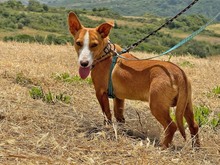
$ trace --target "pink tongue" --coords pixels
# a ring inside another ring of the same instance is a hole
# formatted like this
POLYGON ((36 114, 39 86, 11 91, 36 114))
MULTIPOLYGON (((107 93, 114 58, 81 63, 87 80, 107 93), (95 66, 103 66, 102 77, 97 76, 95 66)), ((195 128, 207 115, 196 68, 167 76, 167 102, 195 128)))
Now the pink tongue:
POLYGON ((85 68, 81 67, 79 69, 79 74, 82 79, 83 79, 87 78, 90 72, 90 67, 85 68))

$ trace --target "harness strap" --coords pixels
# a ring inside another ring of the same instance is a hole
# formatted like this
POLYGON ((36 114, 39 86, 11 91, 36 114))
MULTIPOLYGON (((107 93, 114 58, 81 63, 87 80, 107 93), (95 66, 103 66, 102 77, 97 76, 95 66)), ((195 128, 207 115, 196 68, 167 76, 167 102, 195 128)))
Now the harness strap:
POLYGON ((115 54, 112 58, 112 63, 111 64, 109 77, 108 90, 108 97, 111 98, 115 98, 113 87, 112 78, 112 72, 114 68, 117 61, 118 56, 116 55, 115 54))

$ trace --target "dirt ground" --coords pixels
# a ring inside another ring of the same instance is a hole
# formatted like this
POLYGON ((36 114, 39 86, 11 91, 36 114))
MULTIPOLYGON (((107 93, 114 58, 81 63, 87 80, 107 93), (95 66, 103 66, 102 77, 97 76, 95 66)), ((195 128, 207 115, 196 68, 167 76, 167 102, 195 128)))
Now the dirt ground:
MULTIPOLYGON (((110 126, 103 125, 103 116, 94 92, 93 85, 85 81, 74 81, 70 83, 57 80, 53 76, 61 74, 68 73, 72 76, 78 74, 78 69, 76 61, 77 56, 72 46, 48 46, 36 44, 16 43, 6 43, 0 42, 0 155, 0 164, 4 165, 15 164, 78 164, 95 164, 99 165, 104 164, 121 164, 132 165, 147 164, 151 165, 158 164, 163 165, 174 164, 183 165, 187 164, 200 165, 217 165, 220 161, 220 128, 214 130, 207 125, 200 128, 201 148, 197 150, 191 149, 191 142, 188 129, 186 127, 187 139, 185 143, 179 132, 176 133, 173 142, 173 147, 167 150, 161 151, 158 145, 158 141, 163 133, 161 127, 151 114, 147 103, 138 101, 126 101, 126 113, 125 111, 126 124, 121 126, 116 123, 110 126), (44 92, 50 92, 54 94, 58 94, 63 93, 71 97, 70 103, 65 103, 58 101, 51 103, 47 103, 41 99, 31 99, 29 91, 34 86, 41 86, 44 92)), ((213 88, 220 85, 220 56, 204 59, 200 59, 189 56, 182 56, 180 57, 172 57, 171 61, 181 66, 188 76, 192 81, 193 97, 193 102, 194 106, 200 106, 204 105, 208 107, 215 113, 220 113, 220 98, 214 96, 211 92, 213 88)), ((151 56, 153 54, 134 53, 139 57, 151 56)), ((168 60, 166 56, 158 60, 168 60)))

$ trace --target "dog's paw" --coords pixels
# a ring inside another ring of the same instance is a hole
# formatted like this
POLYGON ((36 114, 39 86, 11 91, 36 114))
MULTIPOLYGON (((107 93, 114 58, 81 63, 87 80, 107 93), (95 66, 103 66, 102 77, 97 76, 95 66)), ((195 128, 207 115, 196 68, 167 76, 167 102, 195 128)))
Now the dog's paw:
POLYGON ((192 148, 195 149, 199 149, 200 147, 200 141, 197 139, 193 139, 192 142, 192 148))
POLYGON ((125 123, 125 118, 118 118, 115 120, 119 123, 125 123))
POLYGON ((104 123, 103 121, 104 125, 112 125, 112 121, 110 120, 104 119, 104 123))

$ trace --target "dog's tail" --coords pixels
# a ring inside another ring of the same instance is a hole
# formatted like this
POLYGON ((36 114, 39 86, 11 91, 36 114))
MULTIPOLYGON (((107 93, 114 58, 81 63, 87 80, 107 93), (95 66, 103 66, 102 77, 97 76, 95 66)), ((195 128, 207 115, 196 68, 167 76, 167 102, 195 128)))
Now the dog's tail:
POLYGON ((177 100, 176 111, 175 115, 176 119, 176 123, 179 130, 184 139, 186 140, 186 135, 183 122, 183 117, 185 113, 186 108, 188 101, 188 93, 189 91, 188 84, 189 86, 187 78, 184 72, 181 69, 182 75, 180 79, 179 77, 179 92, 177 100))

